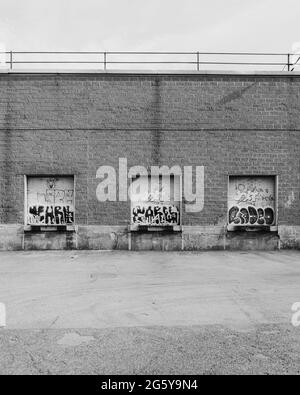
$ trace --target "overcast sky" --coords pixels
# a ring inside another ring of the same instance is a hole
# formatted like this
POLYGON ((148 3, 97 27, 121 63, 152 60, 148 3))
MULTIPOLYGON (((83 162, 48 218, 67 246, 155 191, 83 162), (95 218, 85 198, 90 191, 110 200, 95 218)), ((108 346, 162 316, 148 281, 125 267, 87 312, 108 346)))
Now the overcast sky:
POLYGON ((287 52, 291 50, 292 43, 300 40, 299 18, 300 14, 300 0, 295 0, 0 0, 0 42, 5 43, 7 50, 77 50, 118 51, 140 50, 221 51, 272 51, 287 52))

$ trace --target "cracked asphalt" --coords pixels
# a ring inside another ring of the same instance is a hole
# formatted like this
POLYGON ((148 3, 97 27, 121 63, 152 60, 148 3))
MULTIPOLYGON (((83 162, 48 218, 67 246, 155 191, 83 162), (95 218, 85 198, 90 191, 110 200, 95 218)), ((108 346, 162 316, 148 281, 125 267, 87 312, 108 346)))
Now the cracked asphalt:
POLYGON ((6 305, 6 326, 0 330, 0 374, 225 374, 300 374, 300 328, 292 325, 292 305, 300 300, 300 255, 298 251, 264 252, 223 252, 175 253, 143 252, 139 253, 120 252, 0 252, 0 302, 6 305))

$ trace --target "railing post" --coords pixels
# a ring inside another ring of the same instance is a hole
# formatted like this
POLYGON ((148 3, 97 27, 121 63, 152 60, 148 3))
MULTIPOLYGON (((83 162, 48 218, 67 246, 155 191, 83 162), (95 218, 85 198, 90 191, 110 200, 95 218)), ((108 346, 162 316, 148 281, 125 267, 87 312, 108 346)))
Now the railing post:
POLYGON ((106 71, 107 67, 107 54, 108 53, 104 52, 104 71, 106 71))
POLYGON ((9 59, 10 66, 11 71, 13 68, 13 51, 10 51, 10 61, 9 59))
POLYGON ((286 55, 288 56, 288 64, 287 62, 288 71, 291 71, 291 62, 290 64, 291 55, 290 54, 286 55))
POLYGON ((197 71, 201 70, 200 69, 200 54, 201 53, 197 52, 197 71))

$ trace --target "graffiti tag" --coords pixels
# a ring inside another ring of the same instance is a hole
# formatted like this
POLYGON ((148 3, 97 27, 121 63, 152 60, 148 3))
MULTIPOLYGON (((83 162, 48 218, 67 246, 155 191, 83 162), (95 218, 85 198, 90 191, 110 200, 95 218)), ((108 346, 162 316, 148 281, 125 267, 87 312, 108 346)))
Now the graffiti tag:
POLYGON ((266 225, 270 226, 274 224, 275 217, 273 209, 269 207, 264 209, 260 208, 257 209, 254 207, 249 206, 248 208, 239 208, 238 206, 230 207, 229 214, 229 223, 239 225, 266 225))
POLYGON ((152 205, 147 204, 135 206, 132 210, 132 223, 142 225, 180 225, 180 211, 177 206, 173 205, 152 205))
POLYGON ((28 225, 70 225, 74 224, 74 193, 73 184, 74 182, 72 177, 49 178, 45 177, 33 177, 28 179, 28 202, 27 221, 28 225))
POLYGON ((69 206, 30 206, 28 216, 28 224, 33 225, 68 225, 74 223, 74 214, 73 209, 69 206))

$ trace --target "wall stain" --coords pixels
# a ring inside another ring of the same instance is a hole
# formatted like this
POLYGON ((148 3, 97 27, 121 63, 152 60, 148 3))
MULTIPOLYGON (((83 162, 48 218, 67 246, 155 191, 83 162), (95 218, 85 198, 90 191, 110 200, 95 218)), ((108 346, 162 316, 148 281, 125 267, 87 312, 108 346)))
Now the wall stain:
POLYGON ((161 110, 161 83, 159 78, 155 78, 154 82, 152 83, 154 87, 153 113, 153 124, 155 128, 152 133, 153 149, 152 155, 153 159, 153 163, 159 165, 160 163, 161 140, 162 111, 161 110))
POLYGON ((256 82, 242 89, 239 89, 222 98, 221 100, 217 102, 217 105, 224 105, 232 101, 238 100, 239 99, 250 89, 257 84, 256 83, 256 82))

